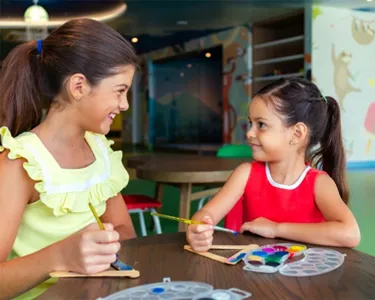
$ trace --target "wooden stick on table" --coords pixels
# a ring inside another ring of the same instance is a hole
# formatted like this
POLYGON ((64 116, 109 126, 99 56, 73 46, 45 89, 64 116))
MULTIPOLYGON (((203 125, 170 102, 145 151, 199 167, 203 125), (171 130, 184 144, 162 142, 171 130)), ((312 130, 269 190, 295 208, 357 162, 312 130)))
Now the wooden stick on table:
POLYGON ((195 252, 191 247, 192 246, 185 245, 184 248, 186 250, 193 253, 197 254, 201 256, 203 256, 216 261, 226 264, 227 258, 209 252, 205 252, 199 253, 195 252))
MULTIPOLYGON (((253 244, 249 244, 251 245, 246 245, 234 246, 235 247, 240 247, 241 250, 235 254, 228 258, 208 252, 204 252, 200 253, 194 251, 190 245, 186 245, 184 246, 184 250, 200 255, 219 262, 226 264, 234 265, 238 263, 242 258, 238 256, 242 253, 245 253, 253 249, 255 249, 259 247, 259 245, 253 244)), ((221 250, 231 250, 233 246, 234 245, 214 245, 210 248, 212 249, 221 250)))
POLYGON ((136 278, 140 276, 140 272, 136 270, 121 271, 117 270, 107 270, 109 271, 105 271, 94 274, 89 275, 77 273, 72 272, 60 271, 53 272, 49 274, 52 278, 56 277, 59 278, 80 277, 125 277, 136 278))
POLYGON ((210 249, 215 250, 241 250, 247 247, 249 245, 212 245, 210 249))

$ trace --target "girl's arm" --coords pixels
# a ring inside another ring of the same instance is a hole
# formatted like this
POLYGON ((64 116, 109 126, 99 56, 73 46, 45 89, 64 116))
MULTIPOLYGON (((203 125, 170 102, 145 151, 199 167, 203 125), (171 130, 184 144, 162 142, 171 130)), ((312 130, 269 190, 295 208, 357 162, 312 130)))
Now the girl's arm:
POLYGON ((336 185, 332 179, 327 175, 319 175, 315 184, 315 197, 316 204, 326 220, 326 222, 315 224, 300 224, 282 223, 278 225, 277 234, 279 238, 291 239, 316 244, 331 246, 354 247, 358 246, 360 239, 360 231, 355 218, 347 205, 342 200, 340 196, 336 185))
POLYGON ((213 225, 215 225, 221 221, 234 206, 236 203, 244 193, 245 187, 251 171, 251 163, 243 163, 234 170, 227 181, 217 194, 205 205, 202 209, 195 213, 191 219, 201 221, 206 216, 210 217, 213 222, 213 225))
POLYGON ((326 222, 309 224, 283 223, 275 223, 263 218, 258 219, 243 225, 242 230, 246 230, 263 236, 276 237, 303 242, 329 246, 350 247, 350 248, 358 246, 360 239, 360 231, 355 218, 347 205, 342 201, 335 183, 328 175, 319 175, 315 184, 315 200, 316 204, 326 220, 326 222))
POLYGON ((39 195, 34 188, 35 182, 30 179, 23 167, 24 160, 20 159, 14 160, 8 160, 6 151, 0 155, 0 235, 1 239, 0 248, 0 298, 11 299, 29 290, 49 278, 49 273, 53 271, 66 270, 87 274, 97 273, 109 268, 111 262, 116 260, 116 254, 120 246, 118 242, 119 235, 110 224, 104 224, 106 230, 100 230, 95 222, 67 238, 29 255, 6 261, 11 251, 26 207, 30 201, 39 200, 39 195))
POLYGON ((56 261, 56 257, 52 252, 50 247, 31 255, 9 261, 6 260, 11 250, 26 206, 33 196, 35 183, 27 175, 23 167, 24 160, 19 159, 12 161, 7 158, 7 152, 0 155, 0 234, 1 238, 0 249, 0 284, 1 298, 7 299, 12 298, 44 281, 49 277, 48 274, 55 269, 56 261))
POLYGON ((106 205, 106 210, 100 219, 104 222, 113 224, 115 230, 119 233, 120 237, 120 241, 122 240, 131 239, 136 237, 136 235, 132 221, 125 203, 120 193, 114 197, 107 200, 106 205))

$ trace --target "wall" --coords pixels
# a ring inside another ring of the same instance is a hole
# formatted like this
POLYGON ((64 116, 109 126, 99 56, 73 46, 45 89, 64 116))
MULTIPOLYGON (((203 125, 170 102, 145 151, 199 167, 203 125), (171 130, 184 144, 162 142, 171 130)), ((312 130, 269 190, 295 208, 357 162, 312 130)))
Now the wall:
POLYGON ((223 45, 223 94, 224 120, 224 133, 226 142, 235 144, 246 143, 246 139, 245 135, 247 128, 247 105, 250 99, 252 93, 251 84, 251 67, 252 63, 251 56, 252 51, 251 46, 251 35, 249 29, 241 26, 184 43, 149 53, 142 57, 146 60, 150 59, 155 60, 174 55, 174 54, 209 48, 218 45, 223 45))
POLYGON ((323 95, 335 96, 341 107, 343 132, 348 161, 354 163, 361 163, 371 161, 375 162, 375 30, 375 13, 344 9, 331 8, 322 6, 314 6, 312 12, 312 72, 314 82, 321 88, 323 95))

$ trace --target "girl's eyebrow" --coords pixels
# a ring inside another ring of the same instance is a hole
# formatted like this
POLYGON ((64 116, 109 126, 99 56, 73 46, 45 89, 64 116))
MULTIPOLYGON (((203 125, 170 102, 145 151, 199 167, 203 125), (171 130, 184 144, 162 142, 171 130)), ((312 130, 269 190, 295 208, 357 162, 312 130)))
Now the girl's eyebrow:
MULTIPOLYGON (((257 117, 256 116, 255 121, 268 121, 268 119, 263 117, 257 117)), ((250 117, 248 117, 248 120, 251 121, 250 117)))
POLYGON ((115 87, 123 87, 128 88, 130 87, 126 84, 117 84, 119 85, 115 85, 115 87))

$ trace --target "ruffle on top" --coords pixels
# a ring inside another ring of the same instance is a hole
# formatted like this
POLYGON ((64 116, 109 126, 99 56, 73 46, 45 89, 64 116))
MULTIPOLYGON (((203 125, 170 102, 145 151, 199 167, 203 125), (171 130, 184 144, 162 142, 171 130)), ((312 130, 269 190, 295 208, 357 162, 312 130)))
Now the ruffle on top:
POLYGON ((96 159, 90 166, 80 169, 61 169, 57 163, 36 135, 31 133, 23 133, 14 139, 7 127, 1 127, 0 132, 1 141, 0 152, 9 149, 8 158, 12 160, 22 158, 27 161, 22 165, 31 179, 36 181, 35 188, 40 193, 40 199, 45 205, 51 209, 54 215, 59 216, 72 212, 78 213, 89 211, 88 203, 90 202, 95 206, 117 195, 128 184, 129 176, 122 163, 122 151, 113 151, 110 146, 114 143, 109 141, 102 135, 87 132, 85 137, 94 154, 96 159))

